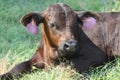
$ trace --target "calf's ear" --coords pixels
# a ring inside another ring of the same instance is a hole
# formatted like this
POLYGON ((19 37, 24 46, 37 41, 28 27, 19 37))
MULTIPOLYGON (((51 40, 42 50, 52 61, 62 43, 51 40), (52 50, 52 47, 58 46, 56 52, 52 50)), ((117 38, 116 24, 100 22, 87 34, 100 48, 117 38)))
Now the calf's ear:
POLYGON ((99 17, 100 19, 99 14, 93 12, 87 11, 88 12, 82 11, 75 11, 75 13, 76 13, 78 18, 78 22, 79 22, 81 26, 82 24, 83 29, 87 30, 91 30, 93 27, 94 29, 94 27, 99 19, 99 17))
POLYGON ((44 17, 40 15, 42 14, 32 12, 32 13, 25 14, 21 19, 20 21, 21 23, 22 24, 26 27, 27 31, 31 33, 32 34, 37 34, 38 32, 38 28, 39 24, 43 22, 44 18, 44 17))

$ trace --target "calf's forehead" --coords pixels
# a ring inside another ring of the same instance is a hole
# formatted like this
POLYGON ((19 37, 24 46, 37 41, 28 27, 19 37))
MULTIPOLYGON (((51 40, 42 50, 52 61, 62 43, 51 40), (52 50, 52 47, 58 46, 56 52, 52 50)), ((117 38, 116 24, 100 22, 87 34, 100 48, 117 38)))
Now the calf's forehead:
POLYGON ((68 5, 60 3, 56 4, 54 4, 49 6, 47 9, 48 13, 52 14, 53 15, 54 15, 62 13, 68 14, 66 13, 73 10, 68 6, 68 5))
MULTIPOLYGON (((50 18, 55 22, 59 21, 60 22, 63 20, 64 22, 66 17, 65 12, 61 6, 62 5, 56 4, 53 5, 49 6, 47 10, 49 18, 50 18)), ((60 23, 60 24, 61 24, 62 23, 60 23)))
POLYGON ((58 26, 62 27, 64 24, 64 28, 67 24, 71 25, 73 24, 71 23, 75 23, 73 22, 75 18, 74 13, 74 12, 68 5, 64 4, 60 4, 62 3, 58 4, 55 4, 51 5, 47 8, 45 12, 47 13, 47 17, 48 15, 51 22, 52 21, 58 25, 58 26), (69 23, 70 23, 70 24, 69 24, 69 23))
POLYGON ((72 13, 72 10, 68 5, 64 4, 60 3, 62 4, 55 4, 51 5, 48 7, 47 8, 45 12, 46 15, 47 13, 47 16, 52 17, 53 20, 53 18, 58 20, 63 19, 64 22, 64 19, 68 18, 68 15, 71 11, 72 13))

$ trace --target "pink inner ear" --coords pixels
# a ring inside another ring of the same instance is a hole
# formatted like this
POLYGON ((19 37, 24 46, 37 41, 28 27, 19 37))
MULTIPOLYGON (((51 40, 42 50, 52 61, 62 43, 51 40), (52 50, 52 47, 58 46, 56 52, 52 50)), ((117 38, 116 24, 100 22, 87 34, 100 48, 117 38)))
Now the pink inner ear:
POLYGON ((96 19, 92 17, 87 17, 89 18, 85 18, 83 21, 83 29, 87 30, 91 30, 96 24, 96 19))
POLYGON ((28 25, 27 23, 27 31, 32 34, 38 34, 38 27, 34 21, 33 19, 28 25))

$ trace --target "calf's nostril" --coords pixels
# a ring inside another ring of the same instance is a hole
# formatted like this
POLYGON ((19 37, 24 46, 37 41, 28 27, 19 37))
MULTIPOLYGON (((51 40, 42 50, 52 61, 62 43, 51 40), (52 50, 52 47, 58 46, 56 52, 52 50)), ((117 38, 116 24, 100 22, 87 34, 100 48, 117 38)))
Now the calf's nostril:
POLYGON ((77 41, 75 40, 71 40, 67 41, 64 45, 64 50, 69 51, 75 51, 77 47, 77 41))
POLYGON ((74 51, 77 45, 76 42, 70 41, 68 43, 67 41, 64 45, 64 50, 70 51, 74 51))
POLYGON ((70 39, 69 41, 63 42, 60 44, 59 49, 60 50, 64 52, 74 52, 77 48, 77 41, 76 40, 72 40, 72 42, 70 39))
POLYGON ((64 47, 65 49, 69 49, 70 45, 67 43, 65 43, 64 47))

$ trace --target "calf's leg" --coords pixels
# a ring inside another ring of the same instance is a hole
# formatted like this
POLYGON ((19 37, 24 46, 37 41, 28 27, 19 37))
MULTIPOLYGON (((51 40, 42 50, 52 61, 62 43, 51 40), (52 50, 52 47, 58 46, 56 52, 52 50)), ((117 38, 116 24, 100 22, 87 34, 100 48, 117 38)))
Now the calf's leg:
POLYGON ((8 72, 2 75, 0 75, 0 79, 3 80, 12 80, 15 75, 15 77, 20 76, 20 74, 24 73, 29 72, 31 71, 32 67, 30 63, 30 61, 26 61, 24 62, 23 62, 19 64, 14 67, 8 72))

